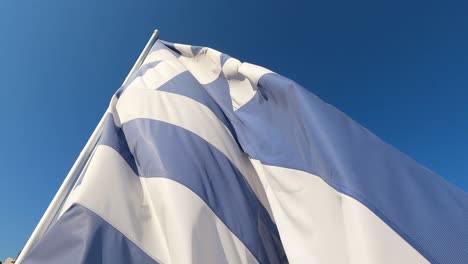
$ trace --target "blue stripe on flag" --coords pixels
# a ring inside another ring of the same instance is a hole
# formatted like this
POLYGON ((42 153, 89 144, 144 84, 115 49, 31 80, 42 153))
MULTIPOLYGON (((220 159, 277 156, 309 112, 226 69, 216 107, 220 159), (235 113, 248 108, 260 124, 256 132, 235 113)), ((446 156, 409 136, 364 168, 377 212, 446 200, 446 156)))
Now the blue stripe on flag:
POLYGON ((117 151, 128 164, 138 176, 138 169, 134 158, 129 148, 123 132, 121 128, 115 125, 113 115, 110 113, 108 113, 105 119, 102 133, 98 143, 98 145, 106 145, 112 148, 117 151))
POLYGON ((180 51, 176 49, 174 43, 169 42, 161 40, 157 40, 152 49, 151 52, 154 51, 161 49, 165 49, 171 51, 177 58, 181 56, 180 53, 180 51))
POLYGON ((317 175, 337 190, 354 198, 364 204, 389 225, 425 257, 433 263, 458 263, 459 260, 468 259, 468 226, 467 221, 468 197, 465 193, 382 141, 341 112, 327 104, 292 81, 275 74, 268 74, 259 79, 258 92, 255 97, 236 112, 236 117, 231 119, 237 133, 238 140, 249 156, 265 164, 301 170, 317 175))
POLYGON ((196 56, 201 50, 202 49, 204 48, 200 46, 191 46, 191 50, 193 55, 196 56))
POLYGON ((224 113, 230 120, 232 123, 232 118, 234 118, 234 114, 230 94, 230 90, 228 82, 224 75, 220 74, 218 78, 212 82, 207 84, 203 84, 203 86, 209 94, 217 103, 224 113))
POLYGON ((163 91, 169 92, 185 96, 202 104, 209 108, 217 117, 230 131, 234 138, 236 138, 235 130, 230 122, 213 98, 209 94, 205 89, 193 76, 190 72, 186 71, 178 75, 166 83, 161 86, 158 90, 163 91))
POLYGON ((123 131, 127 138, 129 147, 138 163, 140 175, 146 177, 166 177, 180 183, 196 193, 246 246, 261 263, 284 263, 285 257, 276 226, 271 220, 267 211, 261 204, 238 169, 217 149, 195 134, 180 127, 159 121, 144 119, 136 119, 123 124, 123 131))
POLYGON ((64 213, 64 214, 41 239, 25 258, 22 264, 52 264, 75 263, 95 263, 114 264, 143 263, 153 264, 157 263, 137 246, 103 219, 90 210, 78 204, 75 204, 64 213))
MULTIPOLYGON (((134 158, 128 147, 128 145, 122 130, 121 128, 115 125, 114 118, 112 113, 107 113, 104 121, 102 133, 97 144, 98 145, 104 145, 108 146, 112 148, 120 154, 123 159, 124 159, 134 172, 134 173, 138 175, 138 169, 134 158)), ((83 173, 76 183, 75 188, 81 185, 86 173, 83 173)))
POLYGON ((121 95, 135 79, 144 75, 147 71, 156 67, 160 62, 161 61, 154 61, 156 62, 147 63, 141 66, 139 70, 133 75, 130 78, 126 85, 123 86, 119 88, 115 94, 117 98, 120 98, 121 95))

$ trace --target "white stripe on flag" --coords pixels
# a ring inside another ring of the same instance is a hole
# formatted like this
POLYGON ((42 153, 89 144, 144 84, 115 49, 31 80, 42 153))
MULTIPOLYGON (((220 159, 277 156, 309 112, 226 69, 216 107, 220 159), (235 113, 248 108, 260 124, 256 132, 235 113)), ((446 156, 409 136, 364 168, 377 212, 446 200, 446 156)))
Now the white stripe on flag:
POLYGON ((380 264, 407 263, 417 264, 429 263, 426 259, 371 211, 361 203, 352 198, 337 191, 326 183, 319 177, 302 171, 280 167, 264 165, 257 160, 251 160, 265 187, 277 224, 280 235, 290 263, 301 263, 307 259, 309 263, 321 263, 380 264))
POLYGON ((73 191, 69 204, 77 203, 91 210, 117 229, 146 253, 160 263, 258 263, 243 244, 196 194, 178 183, 166 178, 147 178, 136 176, 124 159, 113 149, 107 146, 99 145, 96 151, 81 185, 73 191))
POLYGON ((181 127, 197 135, 219 150, 232 162, 245 178, 256 195, 272 217, 271 210, 264 190, 259 178, 251 164, 246 154, 241 151, 236 142, 226 127, 209 108, 187 97, 167 92, 142 89, 135 87, 126 91, 120 98, 116 106, 122 124, 138 118, 145 118, 162 121, 167 123, 181 127))

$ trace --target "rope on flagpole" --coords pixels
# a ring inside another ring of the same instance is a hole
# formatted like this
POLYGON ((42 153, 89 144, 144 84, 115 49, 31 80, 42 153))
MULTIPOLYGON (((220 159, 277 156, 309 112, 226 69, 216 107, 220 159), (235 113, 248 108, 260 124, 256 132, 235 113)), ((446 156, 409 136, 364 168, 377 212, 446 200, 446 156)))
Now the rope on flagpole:
MULTIPOLYGON (((95 129, 67 175, 65 179, 42 217, 19 255, 15 263, 20 264, 24 258, 48 229, 61 207, 88 160, 93 152, 102 133, 106 113, 105 113, 95 129)), ((141 66, 147 56, 153 45, 159 37, 159 31, 155 30, 124 81, 122 86, 125 86, 131 77, 141 66)))

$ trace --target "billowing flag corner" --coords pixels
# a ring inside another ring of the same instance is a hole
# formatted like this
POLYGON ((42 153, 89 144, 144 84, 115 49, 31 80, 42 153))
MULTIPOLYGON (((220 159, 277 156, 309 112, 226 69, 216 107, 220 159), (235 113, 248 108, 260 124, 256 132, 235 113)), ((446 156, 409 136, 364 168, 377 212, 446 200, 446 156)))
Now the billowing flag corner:
POLYGON ((176 44, 157 40, 140 69, 114 94, 107 112, 102 135, 84 170, 64 204, 58 219, 25 257, 24 264, 103 263, 352 263, 359 264, 392 263, 468 263, 468 195, 387 144, 335 108, 325 103, 293 81, 259 66, 241 62, 210 48, 176 44))

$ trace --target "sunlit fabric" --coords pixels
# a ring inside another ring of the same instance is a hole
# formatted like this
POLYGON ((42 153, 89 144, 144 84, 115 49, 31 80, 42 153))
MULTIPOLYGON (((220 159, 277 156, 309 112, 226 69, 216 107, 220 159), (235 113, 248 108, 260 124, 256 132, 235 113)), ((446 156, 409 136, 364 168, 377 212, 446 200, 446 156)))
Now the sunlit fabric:
POLYGON ((353 263, 360 264, 391 263, 468 263, 468 195, 382 141, 341 112, 325 103, 293 81, 262 67, 240 61, 212 49, 157 41, 138 72, 131 77, 131 81, 115 93, 108 109, 103 133, 84 171, 67 199, 58 219, 30 252, 23 263, 264 263, 353 263))

